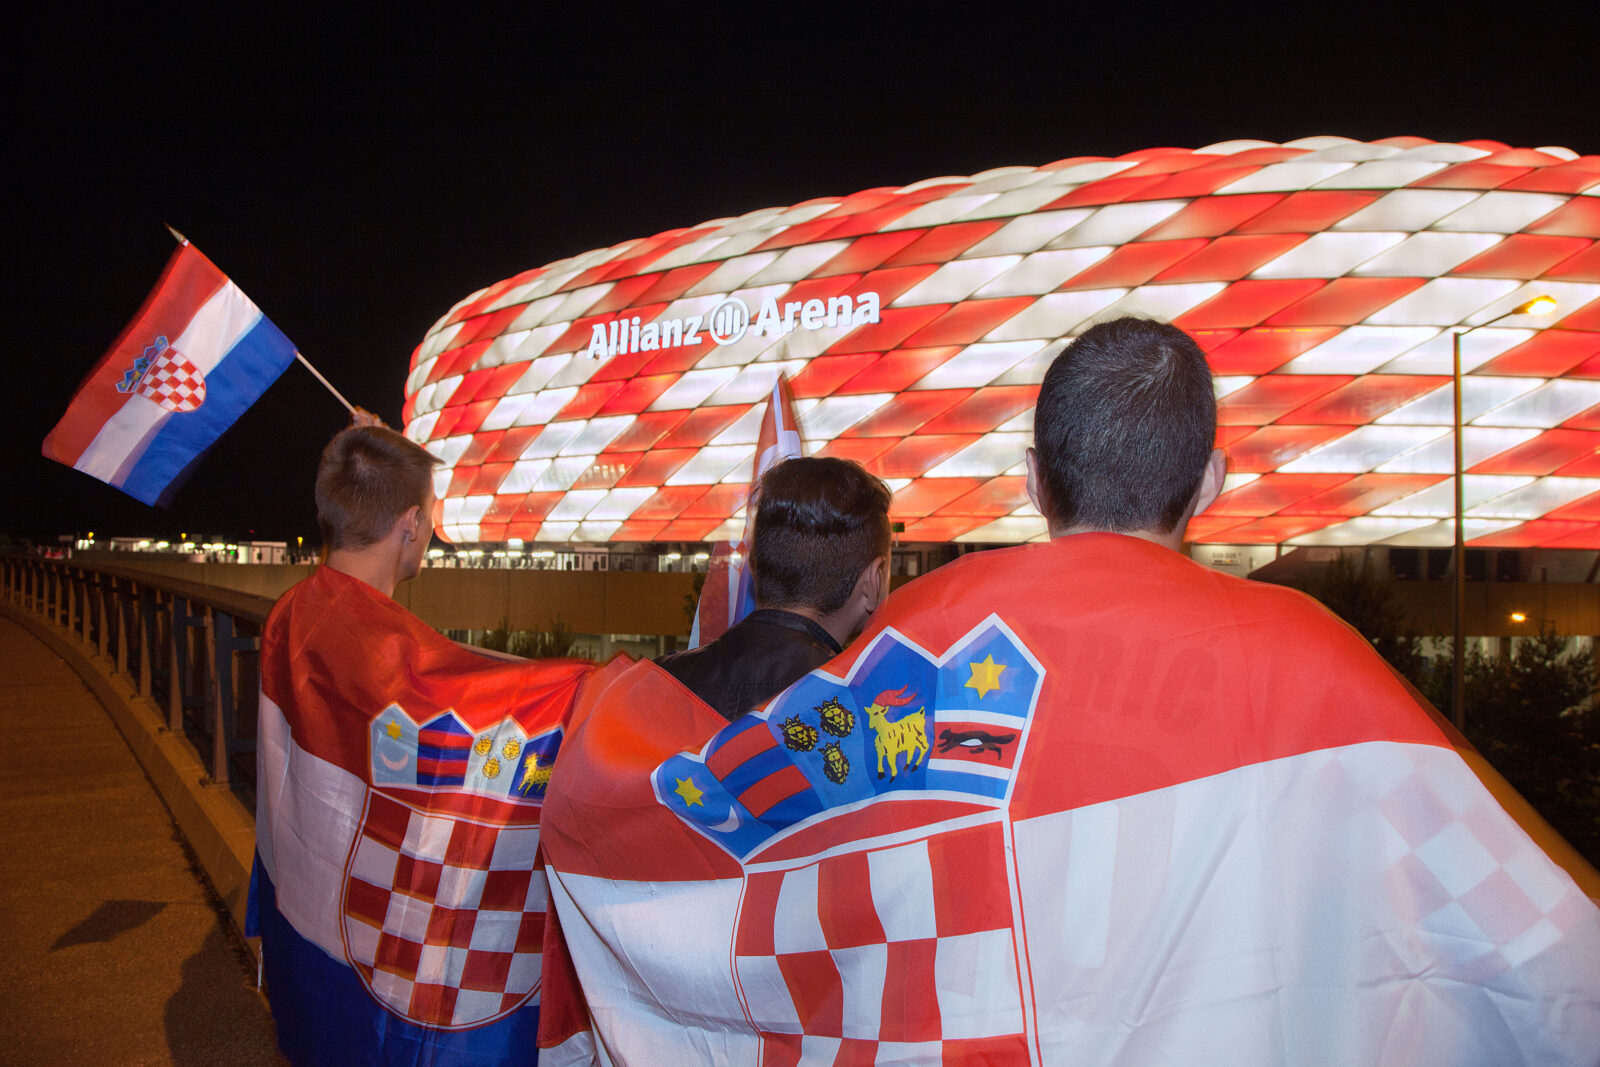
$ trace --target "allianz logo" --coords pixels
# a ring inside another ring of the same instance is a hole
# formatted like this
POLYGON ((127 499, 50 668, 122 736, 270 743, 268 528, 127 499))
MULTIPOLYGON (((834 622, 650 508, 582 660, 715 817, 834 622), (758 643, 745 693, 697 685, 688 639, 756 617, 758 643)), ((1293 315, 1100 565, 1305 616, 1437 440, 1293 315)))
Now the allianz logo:
POLYGON ((584 354, 590 358, 606 358, 636 352, 697 345, 709 339, 719 346, 735 343, 753 330, 758 336, 774 338, 799 330, 813 330, 842 327, 853 328, 881 321, 880 297, 876 290, 857 294, 782 303, 770 296, 761 302, 753 322, 749 306, 740 296, 726 296, 705 315, 694 315, 642 323, 640 316, 624 317, 591 326, 591 340, 584 354))

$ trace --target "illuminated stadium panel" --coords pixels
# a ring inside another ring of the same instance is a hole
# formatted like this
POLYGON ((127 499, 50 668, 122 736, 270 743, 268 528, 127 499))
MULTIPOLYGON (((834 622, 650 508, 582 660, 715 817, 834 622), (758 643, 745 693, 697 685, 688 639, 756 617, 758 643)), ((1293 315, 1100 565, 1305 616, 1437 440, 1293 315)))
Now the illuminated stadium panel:
POLYGON ((1559 301, 1552 316, 1515 316, 1463 335, 1466 536, 1473 546, 1600 548, 1600 160, 1561 148, 1515 149, 1490 140, 1450 144, 1403 136, 1370 143, 1317 136, 1281 145, 1255 141, 1071 159, 808 200, 621 243, 525 272, 465 298, 433 327, 413 356, 404 409, 405 432, 441 459, 437 529, 452 541, 704 541, 737 538, 759 424, 777 372, 789 375, 807 454, 854 458, 891 483, 905 541, 1017 542, 1044 537, 1043 520, 1024 498, 1022 464, 1038 382, 1064 339, 1105 318, 1134 313, 1171 321, 1191 332, 1209 354, 1220 399, 1219 445, 1229 452, 1228 489, 1189 529, 1195 541, 1230 544, 1443 546, 1452 542, 1451 331, 1484 324, 1540 293, 1559 301))

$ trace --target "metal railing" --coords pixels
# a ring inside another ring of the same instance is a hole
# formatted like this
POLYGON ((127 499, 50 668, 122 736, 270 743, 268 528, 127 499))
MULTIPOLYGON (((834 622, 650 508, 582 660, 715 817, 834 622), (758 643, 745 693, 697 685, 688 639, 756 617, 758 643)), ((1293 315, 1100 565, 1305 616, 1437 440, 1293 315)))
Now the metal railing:
POLYGON ((14 555, 0 557, 0 594, 8 602, 56 624, 143 697, 163 711, 167 728, 189 739, 214 783, 231 786, 253 810, 261 627, 274 601, 263 597, 148 574, 107 564, 14 555))

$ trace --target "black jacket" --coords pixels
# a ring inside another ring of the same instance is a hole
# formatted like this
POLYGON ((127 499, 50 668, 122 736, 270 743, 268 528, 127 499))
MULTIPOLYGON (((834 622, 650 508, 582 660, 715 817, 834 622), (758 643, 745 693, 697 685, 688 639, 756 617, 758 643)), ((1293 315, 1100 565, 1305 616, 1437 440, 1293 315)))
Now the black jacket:
POLYGON ((806 617, 777 609, 758 609, 709 644, 694 650, 670 653, 655 661, 730 722, 768 700, 813 669, 821 665, 843 650, 826 630, 806 617))

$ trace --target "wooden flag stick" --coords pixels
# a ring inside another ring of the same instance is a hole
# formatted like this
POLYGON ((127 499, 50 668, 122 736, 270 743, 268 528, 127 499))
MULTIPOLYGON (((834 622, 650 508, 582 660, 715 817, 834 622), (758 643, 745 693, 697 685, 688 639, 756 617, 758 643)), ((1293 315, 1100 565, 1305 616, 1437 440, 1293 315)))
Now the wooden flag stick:
POLYGON ((295 355, 297 360, 306 367, 309 372, 350 412, 352 416, 356 415, 357 410, 297 349, 295 355))

